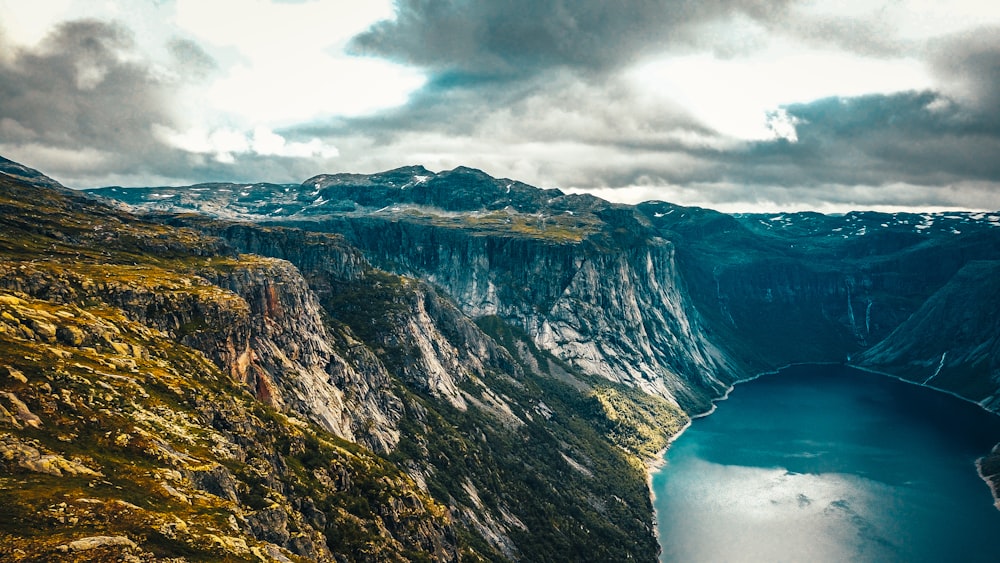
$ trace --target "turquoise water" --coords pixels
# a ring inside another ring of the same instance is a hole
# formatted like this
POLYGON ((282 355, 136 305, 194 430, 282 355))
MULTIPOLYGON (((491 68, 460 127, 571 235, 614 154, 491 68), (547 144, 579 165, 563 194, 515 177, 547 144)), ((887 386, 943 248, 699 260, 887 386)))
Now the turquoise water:
POLYGON ((841 366, 795 366, 738 386, 711 416, 698 419, 668 450, 666 467, 652 476, 663 561, 711 562, 764 561, 768 562, 877 561, 1000 561, 1000 516, 986 484, 978 477, 974 462, 1000 440, 1000 418, 949 395, 841 366))

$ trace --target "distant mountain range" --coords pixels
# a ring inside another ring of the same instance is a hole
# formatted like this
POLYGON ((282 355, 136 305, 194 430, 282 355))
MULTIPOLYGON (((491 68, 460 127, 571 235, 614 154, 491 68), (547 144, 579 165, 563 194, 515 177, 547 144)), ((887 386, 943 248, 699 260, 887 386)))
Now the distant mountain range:
MULTIPOLYGON (((730 215, 658 202, 630 206, 526 185, 467 168, 434 173, 416 165, 371 175, 319 175, 299 184, 229 184, 71 191, 30 168, 0 159, 0 499, 8 515, 0 520, 0 556, 6 560, 158 560, 391 561, 396 560, 655 561, 658 552, 646 468, 692 415, 703 412, 737 380, 792 362, 843 361, 958 394, 993 411, 1000 409, 997 304, 1000 294, 1000 213, 730 215)), ((1000 461, 986 457, 980 467, 990 477, 1000 461)))

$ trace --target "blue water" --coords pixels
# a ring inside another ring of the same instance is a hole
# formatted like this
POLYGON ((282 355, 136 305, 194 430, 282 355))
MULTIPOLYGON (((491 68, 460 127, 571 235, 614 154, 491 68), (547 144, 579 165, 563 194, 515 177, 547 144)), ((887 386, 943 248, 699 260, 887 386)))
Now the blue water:
POLYGON ((974 462, 1000 440, 1000 418, 949 395, 841 366, 795 366, 738 386, 711 416, 698 419, 668 450, 666 467, 652 476, 663 561, 704 562, 945 561, 1000 561, 1000 518, 987 485, 978 477, 974 462))

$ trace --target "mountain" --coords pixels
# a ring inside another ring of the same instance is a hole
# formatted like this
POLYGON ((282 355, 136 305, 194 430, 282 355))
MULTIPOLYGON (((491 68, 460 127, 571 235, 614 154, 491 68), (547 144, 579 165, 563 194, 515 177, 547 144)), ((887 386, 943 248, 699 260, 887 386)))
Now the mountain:
MULTIPOLYGON (((646 467, 685 424, 738 380, 794 361, 846 361, 920 381, 937 369, 930 383, 995 409, 1000 378, 994 365, 996 264, 1000 262, 1000 214, 817 214, 733 215, 657 202, 628 206, 494 178, 470 167, 435 173, 417 165, 370 175, 319 175, 299 184, 204 184, 186 187, 104 188, 85 194, 66 189, 28 168, 3 160, 0 180, 0 491, 10 516, 0 521, 0 555, 10 560, 380 560, 655 561, 658 555, 646 467)), ((979 463, 985 478, 1000 482, 999 454, 979 463)))
POLYGON ((653 561, 657 553, 644 463, 687 418, 668 400, 583 373, 533 345, 523 333, 494 316, 471 320, 429 283, 377 269, 340 235, 208 220, 202 217, 140 218, 116 206, 58 187, 18 168, 17 176, 0 175, 0 460, 5 516, 0 524, 0 552, 6 560, 313 560, 552 560, 562 558, 653 561))
POLYGON ((584 372, 660 395, 691 413, 701 410, 739 375, 799 361, 847 361, 886 338, 970 262, 1000 258, 1000 213, 895 213, 855 212, 839 216, 811 213, 730 215, 652 201, 635 206, 615 205, 593 197, 540 189, 466 168, 434 173, 415 165, 372 175, 343 174, 314 176, 300 185, 224 185, 163 188, 106 188, 95 192, 155 212, 198 212, 224 219, 339 233, 382 269, 424 279, 440 288, 471 318, 494 315, 526 332, 535 344, 584 372))
POLYGON ((193 210, 222 218, 340 233, 379 267, 399 274, 417 277, 443 288, 465 314, 473 318, 494 315, 526 332, 537 345, 585 373, 638 388, 692 412, 703 410, 733 381, 731 360, 705 338, 674 263, 675 248, 631 208, 613 205, 589 196, 566 195, 556 190, 541 190, 509 180, 496 180, 477 170, 461 168, 435 175, 418 166, 367 176, 350 175, 318 176, 299 186, 250 185, 196 186, 190 188, 106 189, 94 192, 153 210, 193 210))
POLYGON ((365 554, 368 559, 459 558, 461 549, 447 512, 398 467, 350 440, 353 418, 368 412, 365 401, 343 396, 348 388, 331 386, 331 376, 350 377, 351 365, 336 356, 302 276, 287 262, 235 253, 220 241, 197 233, 145 222, 84 195, 53 187, 30 174, 0 175, 0 458, 4 515, 0 522, 0 552, 5 560, 60 561, 184 558, 188 560, 336 560, 338 551, 365 554))

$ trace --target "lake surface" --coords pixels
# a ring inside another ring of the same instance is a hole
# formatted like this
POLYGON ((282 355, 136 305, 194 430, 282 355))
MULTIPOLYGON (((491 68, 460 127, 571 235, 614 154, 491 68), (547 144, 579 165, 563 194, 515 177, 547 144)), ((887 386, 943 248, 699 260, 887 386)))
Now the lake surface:
POLYGON ((885 377, 840 366, 809 365, 792 367, 738 386, 711 416, 698 419, 668 450, 666 467, 652 476, 663 561, 708 562, 764 561, 768 562, 877 561, 1000 561, 1000 517, 986 483, 979 478, 974 462, 1000 440, 1000 418, 955 397, 885 377))

